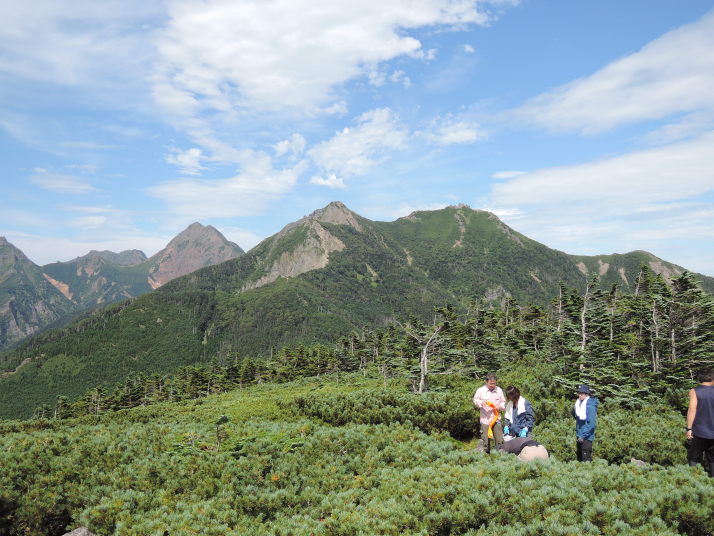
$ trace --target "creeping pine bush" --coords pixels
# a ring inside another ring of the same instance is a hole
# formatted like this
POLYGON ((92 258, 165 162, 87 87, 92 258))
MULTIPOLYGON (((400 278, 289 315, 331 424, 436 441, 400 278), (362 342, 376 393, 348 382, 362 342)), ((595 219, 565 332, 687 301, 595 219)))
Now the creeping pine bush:
POLYGON ((0 524, 9 535, 61 534, 61 522, 72 528, 82 524, 101 536, 171 534, 285 536, 424 535, 571 535, 590 534, 703 536, 714 532, 714 490, 704 472, 684 466, 668 468, 659 467, 611 466, 602 461, 583 464, 546 460, 525 464, 512 455, 464 452, 456 442, 427 435, 408 425, 347 425, 336 428, 308 421, 225 423, 228 438, 220 450, 215 450, 215 418, 205 423, 131 424, 19 432, 0 437, 0 524))
POLYGON ((468 438, 473 436, 478 424, 478 415, 474 410, 469 398, 458 392, 454 393, 441 392, 418 394, 407 392, 399 392, 382 389, 365 389, 349 393, 314 393, 295 398, 289 405, 300 415, 317 418, 326 423, 338 426, 350 423, 363 424, 401 423, 410 424, 424 432, 446 431, 454 438, 468 438))
MULTIPOLYGON (((596 434, 594 445, 593 456, 614 463, 627 463, 633 458, 647 462, 666 465, 686 464, 686 449, 682 425, 683 419, 680 413, 668 408, 650 407, 635 411, 618 408, 609 408, 607 404, 602 404, 598 412, 596 434)), ((552 455, 562 460, 575 459, 575 424, 573 418, 559 416, 536 422, 535 438, 546 446, 552 455)), ((573 403, 569 403, 567 408, 569 413, 573 403)))

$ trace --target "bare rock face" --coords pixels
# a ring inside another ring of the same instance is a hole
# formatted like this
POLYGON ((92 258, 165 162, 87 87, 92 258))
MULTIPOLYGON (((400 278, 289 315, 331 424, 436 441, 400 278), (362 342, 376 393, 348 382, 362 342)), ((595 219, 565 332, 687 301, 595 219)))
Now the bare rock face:
POLYGON ((154 290, 171 280, 204 267, 221 263, 243 254, 243 250, 237 245, 227 240, 221 233, 211 226, 204 226, 199 223, 193 223, 185 230, 174 238, 164 249, 153 256, 148 260, 151 266, 148 276, 148 283, 154 290))
POLYGON ((64 536, 96 536, 96 534, 90 531, 90 530, 85 527, 80 527, 70 532, 65 534, 64 536))
POLYGON ((360 232, 362 231, 362 227, 358 221, 354 213, 347 208, 342 202, 334 201, 323 208, 315 211, 305 219, 314 220, 320 222, 333 224, 348 225, 360 232))
MULTIPOLYGON (((329 263, 329 254, 334 251, 339 251, 345 248, 345 244, 326 230, 317 220, 302 220, 302 227, 306 229, 306 238, 290 250, 282 252, 270 266, 265 274, 257 280, 245 285, 242 290, 248 290, 266 285, 280 278, 291 278, 312 270, 323 268, 329 263)), ((280 247, 281 241, 277 240, 273 242, 273 248, 280 247)), ((289 231, 298 232, 298 228, 293 225, 289 231)))

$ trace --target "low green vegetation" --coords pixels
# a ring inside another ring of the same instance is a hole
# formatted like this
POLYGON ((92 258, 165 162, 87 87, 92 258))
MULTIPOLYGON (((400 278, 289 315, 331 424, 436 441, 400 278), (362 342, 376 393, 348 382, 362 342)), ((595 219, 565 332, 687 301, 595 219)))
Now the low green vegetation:
MULTIPOLYGON (((374 534, 467 535, 685 534, 703 536, 713 532, 714 489, 703 471, 683 465, 682 416, 670 409, 626 411, 604 404, 593 464, 573 463, 573 425, 567 413, 572 402, 556 401, 546 418, 539 408, 536 436, 555 455, 549 460, 526 464, 507 454, 484 455, 473 449, 473 441, 453 439, 469 432, 454 425, 456 415, 472 426, 476 413, 464 413, 476 383, 457 378, 445 379, 439 392, 426 395, 412 393, 400 382, 383 385, 383 379, 354 374, 308 379, 280 385, 260 385, 202 398, 63 420, 6 421, 0 428, 0 535, 53 535, 81 525, 103 535, 340 535, 374 534), (649 462, 643 466, 628 464, 631 456, 649 462)), ((547 403, 527 394, 537 406, 547 403)))

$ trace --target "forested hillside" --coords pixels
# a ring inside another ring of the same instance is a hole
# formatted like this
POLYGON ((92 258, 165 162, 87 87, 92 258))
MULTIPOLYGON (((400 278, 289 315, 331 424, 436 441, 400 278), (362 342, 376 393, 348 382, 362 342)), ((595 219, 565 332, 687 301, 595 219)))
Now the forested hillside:
POLYGON ((617 288, 601 282, 596 298, 592 282, 566 254, 551 250, 512 231, 491 214, 460 207, 412 215, 391 224, 371 222, 335 203, 289 226, 243 256, 172 281, 158 291, 96 312, 64 329, 43 334, 0 356, 0 363, 5 371, 18 370, 0 379, 0 416, 29 416, 36 406, 54 404, 57 395, 72 400, 95 387, 112 388, 131 374, 164 375, 189 364, 234 362, 241 355, 265 361, 287 345, 332 344, 341 337, 364 337, 367 332, 385 330, 396 321, 433 324, 435 308, 451 303, 455 316, 483 317, 474 324, 471 337, 485 347, 471 349, 470 360, 482 360, 497 351, 490 349, 491 339, 512 336, 484 331, 492 314, 501 311, 509 327, 513 315, 527 318, 519 344, 538 351, 549 341, 552 353, 587 360, 582 348, 593 348, 593 358, 606 362, 611 358, 645 361, 658 369, 698 355, 689 351, 684 309, 696 285, 692 274, 679 275, 681 289, 643 264, 633 273, 623 269, 629 284, 619 281, 617 288), (574 327, 565 327, 566 315, 574 327), (627 294, 639 296, 634 303, 627 294))

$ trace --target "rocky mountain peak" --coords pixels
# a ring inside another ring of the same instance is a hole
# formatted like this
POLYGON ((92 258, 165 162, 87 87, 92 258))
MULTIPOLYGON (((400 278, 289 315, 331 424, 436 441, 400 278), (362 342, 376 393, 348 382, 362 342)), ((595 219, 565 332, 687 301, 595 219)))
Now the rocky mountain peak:
POLYGON ((157 253, 148 260, 152 265, 149 271, 148 281, 151 287, 155 289, 175 278, 189 273, 201 268, 223 262, 234 258, 244 253, 242 249, 236 244, 227 240, 217 229, 194 222, 170 241, 166 248, 157 253))
POLYGON ((361 232, 362 228, 355 213, 350 210, 342 202, 334 201, 324 207, 313 212, 306 218, 324 223, 348 225, 361 232))
POLYGON ((21 250, 8 241, 7 241, 5 237, 0 237, 0 267, 4 265, 7 266, 16 263, 16 262, 27 263, 34 265, 25 255, 21 250))

